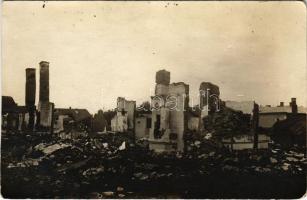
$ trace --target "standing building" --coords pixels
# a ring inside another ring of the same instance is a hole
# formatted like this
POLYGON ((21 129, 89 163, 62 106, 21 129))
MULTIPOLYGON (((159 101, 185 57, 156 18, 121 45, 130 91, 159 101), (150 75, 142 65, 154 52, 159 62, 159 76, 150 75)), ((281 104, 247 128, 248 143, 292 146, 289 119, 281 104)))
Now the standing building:
POLYGON ((273 127, 276 122, 286 119, 289 113, 295 113, 293 114, 300 113, 306 113, 306 108, 302 106, 297 106, 296 99, 297 98, 291 98, 291 101, 288 106, 284 105, 284 102, 280 102, 280 106, 269 106, 271 105, 264 106, 260 106, 259 111, 259 127, 266 129, 269 129, 273 127))

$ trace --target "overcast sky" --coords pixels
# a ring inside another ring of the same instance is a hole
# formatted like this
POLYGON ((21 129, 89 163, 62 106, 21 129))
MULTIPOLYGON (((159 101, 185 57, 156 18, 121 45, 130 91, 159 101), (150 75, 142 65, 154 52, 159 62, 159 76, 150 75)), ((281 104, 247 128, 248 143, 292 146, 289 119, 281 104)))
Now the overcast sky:
MULTIPOLYGON (((56 107, 87 108, 92 114, 101 108, 115 108, 117 96, 122 96, 140 103, 146 100, 153 94, 155 83, 155 72, 161 68, 171 71, 171 82, 184 82, 190 85, 190 94, 195 103, 198 103, 197 95, 200 83, 205 80, 219 85, 222 100, 254 100, 258 103, 277 105, 281 101, 288 103, 291 97, 297 97, 298 105, 306 105, 306 8, 302 2, 160 2, 108 2, 46 2, 43 9, 43 2, 3 2, 2 67, 2 94, 12 96, 19 105, 24 105, 25 85, 25 67, 37 67, 37 86, 39 82, 39 62, 43 60, 50 62, 50 101, 54 102, 56 107)), ((37 102, 39 96, 37 87, 37 102)))

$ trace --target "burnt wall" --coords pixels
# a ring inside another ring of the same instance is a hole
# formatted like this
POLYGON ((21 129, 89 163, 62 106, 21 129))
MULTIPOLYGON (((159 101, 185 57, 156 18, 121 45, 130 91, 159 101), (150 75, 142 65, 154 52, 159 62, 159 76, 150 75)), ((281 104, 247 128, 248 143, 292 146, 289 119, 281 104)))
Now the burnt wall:
POLYGON ((219 103, 219 98, 220 94, 219 87, 216 85, 209 82, 202 82, 199 89, 200 91, 200 107, 203 108, 203 107, 208 105, 209 111, 210 112, 214 112, 216 109, 216 104, 219 103))
POLYGON ((158 84, 169 85, 170 83, 170 72, 165 70, 158 70, 160 71, 156 72, 156 84, 158 84))

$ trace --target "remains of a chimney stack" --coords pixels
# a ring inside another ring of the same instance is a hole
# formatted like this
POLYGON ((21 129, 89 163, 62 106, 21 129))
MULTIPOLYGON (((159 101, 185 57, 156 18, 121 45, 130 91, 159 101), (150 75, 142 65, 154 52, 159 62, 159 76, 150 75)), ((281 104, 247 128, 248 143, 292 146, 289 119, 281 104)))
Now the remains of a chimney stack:
POLYGON ((26 68, 26 85, 25 100, 25 104, 27 108, 29 115, 29 119, 28 128, 29 130, 33 130, 34 126, 35 110, 35 105, 36 87, 36 72, 35 68, 26 68))
POLYGON ((296 98, 291 98, 290 106, 291 106, 292 113, 296 113, 294 114, 298 113, 298 107, 296 103, 296 98))
POLYGON ((39 101, 42 102, 49 102, 49 62, 43 61, 42 61, 39 63, 40 67, 40 84, 39 97, 39 101))
POLYGON ((156 74, 156 84, 158 84, 169 85, 170 83, 170 72, 165 70, 164 68, 163 70, 159 70, 156 74))
POLYGON ((49 101, 49 62, 45 61, 42 61, 39 63, 40 67, 40 80, 39 99, 38 109, 39 117, 39 123, 40 127, 48 128, 48 129, 52 130, 53 116, 54 104, 50 102, 49 101))

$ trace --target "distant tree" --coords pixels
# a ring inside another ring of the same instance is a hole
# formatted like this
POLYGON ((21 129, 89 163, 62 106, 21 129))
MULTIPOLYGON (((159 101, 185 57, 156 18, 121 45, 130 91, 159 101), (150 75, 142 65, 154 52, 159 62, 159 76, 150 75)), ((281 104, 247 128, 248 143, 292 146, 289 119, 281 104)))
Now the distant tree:
POLYGON ((103 115, 106 121, 107 125, 107 130, 111 130, 111 123, 112 117, 113 119, 116 114, 116 111, 114 110, 109 110, 104 112, 103 111, 103 115))
POLYGON ((107 126, 107 122, 105 118, 104 114, 102 110, 99 110, 94 116, 92 125, 93 131, 104 131, 105 127, 107 126))
POLYGON ((216 112, 203 118, 204 126, 205 130, 214 134, 215 136, 220 137, 232 137, 236 135, 245 134, 249 132, 250 130, 250 116, 242 113, 241 111, 236 111, 229 108, 224 107, 220 112, 216 112))
POLYGON ((140 106, 137 107, 137 111, 150 111, 151 107, 150 102, 148 101, 143 102, 140 106))

